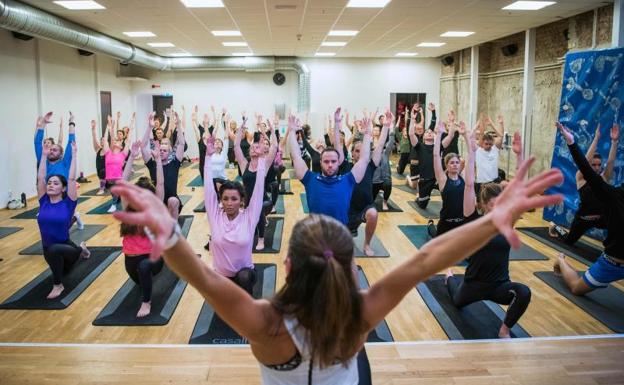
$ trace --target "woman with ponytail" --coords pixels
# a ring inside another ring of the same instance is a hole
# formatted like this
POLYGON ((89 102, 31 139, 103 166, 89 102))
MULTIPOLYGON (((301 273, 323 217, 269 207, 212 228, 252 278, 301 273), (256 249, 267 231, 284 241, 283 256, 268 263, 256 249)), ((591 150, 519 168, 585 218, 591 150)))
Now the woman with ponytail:
MULTIPOLYGON (((150 192, 127 183, 119 184, 112 189, 124 198, 136 212, 119 212, 114 214, 120 221, 146 226, 154 238, 152 253, 154 258, 162 254, 168 266, 178 275, 197 289, 220 317, 249 342, 254 355, 260 363, 262 382, 268 384, 359 384, 359 377, 356 356, 363 346, 369 332, 421 281, 475 253, 500 232, 514 248, 520 247, 520 239, 513 229, 514 222, 527 210, 561 202, 563 196, 539 196, 545 189, 562 181, 564 176, 557 170, 550 170, 525 180, 533 158, 521 164, 516 177, 496 199, 496 204, 488 214, 429 241, 411 257, 381 278, 366 291, 360 291, 355 279, 353 253, 354 246, 350 231, 341 223, 325 215, 311 215, 294 225, 285 262, 286 283, 272 299, 255 299, 236 284, 202 262, 187 241, 180 236, 179 226, 170 216, 165 205, 150 192)), ((240 213, 234 221, 244 218, 240 213)))

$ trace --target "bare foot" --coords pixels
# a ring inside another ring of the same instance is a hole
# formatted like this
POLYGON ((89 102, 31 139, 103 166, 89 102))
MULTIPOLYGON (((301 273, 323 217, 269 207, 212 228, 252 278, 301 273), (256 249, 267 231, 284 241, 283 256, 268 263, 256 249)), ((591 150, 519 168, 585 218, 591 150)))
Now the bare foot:
POLYGON ((150 314, 151 310, 151 302, 142 302, 141 306, 137 313, 137 318, 141 318, 146 316, 150 314))
POLYGON ((89 258, 91 254, 87 247, 85 242, 84 241, 80 243, 80 246, 82 249, 80 256, 80 257, 84 259, 88 259, 89 258))
POLYGON ((263 250, 265 248, 264 239, 265 238, 259 238, 255 249, 258 250, 263 250))
POLYGON ((99 189, 96 194, 97 195, 103 195, 105 192, 105 190, 103 189, 99 189))
POLYGON ((367 256, 371 257, 375 255, 374 250, 369 246, 371 245, 364 245, 364 252, 367 256))
POLYGON ((384 211, 388 211, 389 209, 387 201, 383 200, 382 203, 382 208, 384 211))
POLYGON ((60 296, 61 293, 63 292, 64 288, 63 284, 58 284, 60 285, 53 285, 53 287, 49 294, 48 293, 47 299, 54 299, 60 296))
POLYGON ((564 263, 565 259, 565 255, 563 253, 559 253, 557 256, 553 265, 553 271, 556 276, 561 276, 561 264, 564 263))
POLYGON ((511 339, 510 330, 504 323, 499 330, 498 336, 502 339, 511 339))

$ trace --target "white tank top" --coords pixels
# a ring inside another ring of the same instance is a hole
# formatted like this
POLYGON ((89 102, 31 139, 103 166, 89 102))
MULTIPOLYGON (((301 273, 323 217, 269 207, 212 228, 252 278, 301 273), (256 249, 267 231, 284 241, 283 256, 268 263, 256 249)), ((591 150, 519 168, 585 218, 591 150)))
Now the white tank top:
MULTIPOLYGON (((301 356, 301 363, 295 368, 291 370, 277 370, 264 365, 260 365, 262 384, 267 385, 295 385, 308 384, 310 364, 310 353, 307 342, 307 330, 299 326, 298 320, 291 316, 284 315, 284 324, 293 341, 297 350, 301 356)), ((312 384, 317 385, 332 385, 336 384, 353 385, 358 385, 359 379, 356 355, 348 361, 346 368, 340 363, 320 369, 317 362, 314 363, 312 374, 312 384)))

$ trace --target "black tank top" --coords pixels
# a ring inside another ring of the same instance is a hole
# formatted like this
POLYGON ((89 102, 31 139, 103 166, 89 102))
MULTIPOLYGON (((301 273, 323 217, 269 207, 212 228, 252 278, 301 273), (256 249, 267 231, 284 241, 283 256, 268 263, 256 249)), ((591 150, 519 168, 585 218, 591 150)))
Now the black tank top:
POLYGON ((457 180, 452 180, 451 178, 447 178, 445 185, 441 193, 442 201, 442 207, 440 213, 440 220, 449 219, 463 218, 463 200, 465 183, 462 177, 459 175, 457 180))
POLYGON ((578 215, 584 216, 591 215, 603 215, 603 205, 600 201, 592 191, 588 183, 585 183, 578 191, 580 200, 578 212, 578 215))
POLYGON ((503 235, 498 234, 483 247, 473 254, 468 260, 469 264, 465 272, 465 281, 477 281, 483 283, 491 283, 504 282, 509 280, 509 260, 510 246, 503 235))
POLYGON ((250 159, 249 151, 250 149, 250 144, 245 136, 241 141, 240 145, 241 151, 242 151, 245 158, 249 161, 250 159))
POLYGON ((105 158, 102 154, 102 149, 100 149, 96 154, 96 170, 101 170, 105 169, 105 158))

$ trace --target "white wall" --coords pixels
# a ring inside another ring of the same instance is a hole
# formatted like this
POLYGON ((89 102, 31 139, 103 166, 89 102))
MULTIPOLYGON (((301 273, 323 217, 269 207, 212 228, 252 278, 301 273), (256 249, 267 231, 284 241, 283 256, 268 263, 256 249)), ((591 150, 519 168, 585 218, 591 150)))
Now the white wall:
POLYGON ((76 117, 76 131, 78 147, 77 170, 82 171, 87 175, 95 172, 95 158, 91 142, 90 120, 98 117, 100 109, 99 91, 112 91, 112 111, 121 110, 123 123, 128 119, 134 106, 130 82, 116 78, 116 60, 102 55, 80 56, 75 49, 43 40, 22 41, 13 38, 9 31, 0 28, 0 88, 3 92, 0 96, 0 134, 3 139, 0 143, 0 161, 4 166, 0 168, 0 207, 5 207, 8 199, 8 191, 12 190, 15 195, 24 192, 30 197, 36 195, 36 169, 33 140, 36 117, 48 111, 54 111, 53 123, 48 126, 48 134, 57 138, 59 117, 63 114, 66 141, 68 110, 72 111, 76 117))

